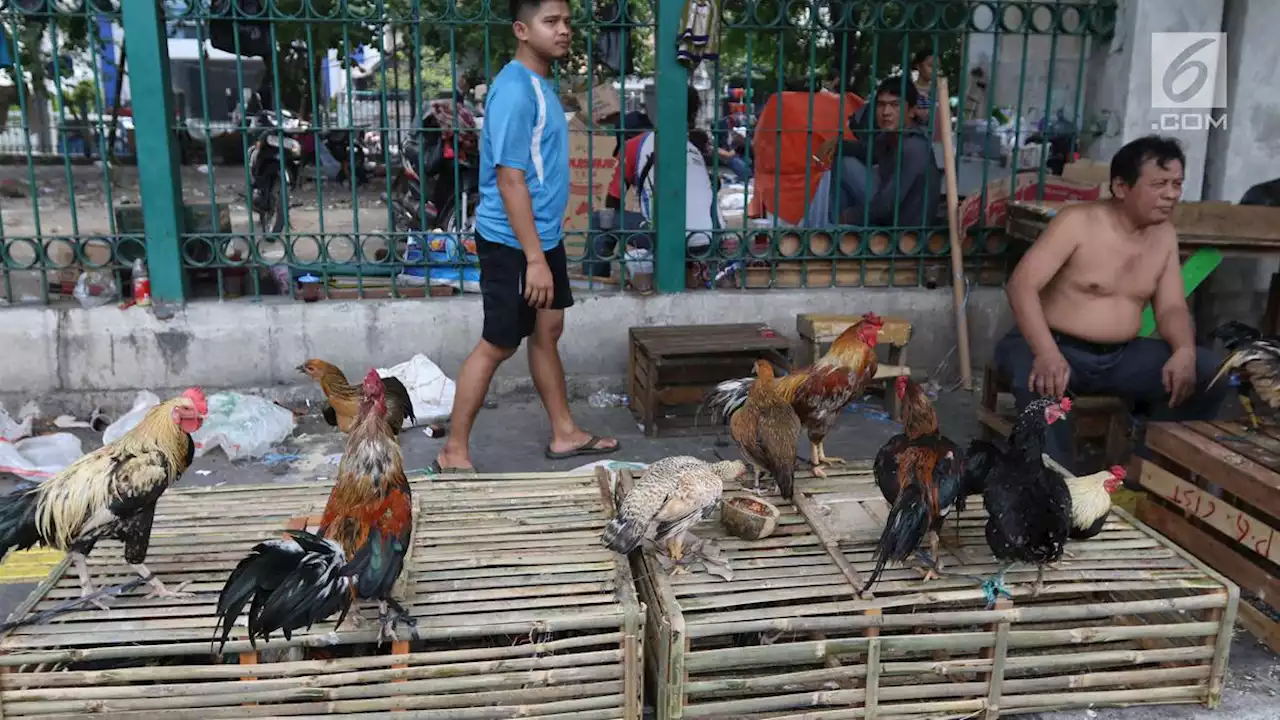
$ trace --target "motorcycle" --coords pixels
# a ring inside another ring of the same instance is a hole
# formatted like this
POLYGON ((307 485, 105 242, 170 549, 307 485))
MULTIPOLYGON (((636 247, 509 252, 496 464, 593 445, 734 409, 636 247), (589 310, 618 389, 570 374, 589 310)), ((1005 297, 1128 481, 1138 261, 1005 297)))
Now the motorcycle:
POLYGON ((394 230, 405 232, 421 231, 438 228, 447 232, 467 231, 473 227, 475 210, 479 199, 479 133, 473 110, 467 104, 455 104, 451 99, 439 99, 428 102, 411 138, 400 145, 401 166, 393 183, 390 200, 393 211, 394 230))
POLYGON ((363 185, 372 178, 373 163, 370 159, 371 153, 368 144, 369 133, 361 129, 351 130, 331 130, 324 135, 323 141, 327 150, 341 164, 337 178, 339 182, 353 181, 356 186, 363 185))
POLYGON ((257 131, 257 138, 250 150, 248 161, 251 183, 251 206, 258 216, 263 231, 270 234, 278 234, 285 230, 287 211, 282 194, 282 186, 296 187, 302 160, 302 147, 298 140, 289 135, 299 131, 300 123, 288 110, 278 114, 273 110, 262 109, 254 118, 251 128, 257 131))

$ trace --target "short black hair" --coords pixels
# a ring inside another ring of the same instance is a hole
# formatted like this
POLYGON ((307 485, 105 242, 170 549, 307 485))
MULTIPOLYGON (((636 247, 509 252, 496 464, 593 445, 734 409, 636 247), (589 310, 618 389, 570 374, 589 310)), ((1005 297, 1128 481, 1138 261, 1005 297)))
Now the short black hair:
POLYGON ((873 103, 882 93, 901 98, 906 102, 908 107, 916 107, 919 101, 919 94, 914 84, 900 75, 891 75, 880 82, 873 96, 873 103))
POLYGON ((1142 168, 1148 160, 1155 160, 1159 168, 1166 169, 1170 161, 1176 161, 1185 168, 1186 164, 1185 155, 1177 139, 1153 134, 1136 139, 1123 146, 1113 157, 1110 167, 1110 184, 1114 193, 1114 184, 1117 179, 1132 187, 1136 184, 1141 174, 1142 168))
POLYGON ((687 86, 687 120, 688 126, 692 128, 696 123, 697 117, 701 108, 701 98, 696 88, 692 86, 687 86))
POLYGON ((910 65, 911 68, 916 68, 924 61, 934 55, 932 48, 924 48, 917 51, 912 57, 910 65))
POLYGON ((518 21, 524 21, 530 13, 536 13, 544 0, 509 0, 509 6, 510 18, 513 22, 518 21))

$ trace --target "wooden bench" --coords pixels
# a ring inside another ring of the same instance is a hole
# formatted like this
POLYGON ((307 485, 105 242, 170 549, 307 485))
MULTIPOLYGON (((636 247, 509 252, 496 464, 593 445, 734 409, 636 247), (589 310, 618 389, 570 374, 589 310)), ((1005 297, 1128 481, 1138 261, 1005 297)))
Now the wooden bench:
MULTIPOLYGON (((1115 396, 1084 396, 1072 397, 1073 403, 1071 414, 1073 432, 1072 445, 1073 456, 1079 459, 1083 445, 1089 441, 1102 444, 1104 461, 1098 469, 1108 466, 1127 463, 1132 449, 1129 431, 1131 423, 1128 404, 1115 396)), ((981 427, 981 435, 984 439, 1007 438, 1016 420, 1016 413, 1011 395, 1012 391, 1011 379, 999 373, 991 363, 985 368, 978 416, 981 427)), ((1085 472, 1084 468, 1077 467, 1076 471, 1085 472)))
MULTIPOLYGON (((797 367, 807 367, 822 357, 836 339, 849 327, 861 319, 861 315, 816 314, 803 313, 797 316, 797 331, 800 338, 800 348, 797 359, 797 367)), ((888 380, 901 375, 910 375, 906 353, 913 327, 909 320, 897 317, 886 317, 878 334, 878 345, 887 348, 887 354, 881 354, 881 363, 875 378, 888 380)), ((889 389, 891 383, 885 382, 874 385, 868 390, 881 396, 893 420, 900 421, 900 410, 898 398, 889 389)))
POLYGON ((698 411, 708 391, 724 380, 752 376, 756 359, 766 359, 785 371, 791 368, 791 341, 765 324, 750 323, 745 324, 636 327, 629 329, 629 406, 647 436, 714 434, 718 427, 705 413, 699 418, 698 411))
POLYGON ((1280 607, 1280 479, 1280 428, 1270 424, 1257 434, 1247 434, 1243 425, 1232 422, 1188 422, 1180 423, 1152 423, 1147 427, 1146 442, 1152 460, 1134 457, 1128 472, 1146 491, 1137 508, 1139 518, 1241 586, 1244 596, 1238 607, 1241 624, 1274 651, 1280 651, 1280 624, 1250 601, 1262 601, 1273 608, 1280 607))

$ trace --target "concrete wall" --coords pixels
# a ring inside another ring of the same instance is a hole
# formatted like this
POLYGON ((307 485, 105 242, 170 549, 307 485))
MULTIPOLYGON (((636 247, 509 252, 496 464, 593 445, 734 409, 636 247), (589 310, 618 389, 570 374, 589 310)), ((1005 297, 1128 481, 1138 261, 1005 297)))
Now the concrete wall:
MULTIPOLYGON (((424 301, 194 303, 167 322, 141 310, 21 308, 5 309, 0 327, 0 347, 21 349, 0 354, 0 397, 13 409, 20 398, 37 397, 52 407, 84 412, 95 404, 126 408, 136 389, 170 390, 192 385, 264 389, 279 397, 319 397, 294 368, 309 357, 324 357, 354 375, 372 366, 387 367, 421 352, 437 362, 452 378, 480 335, 482 311, 477 297, 424 301)), ((627 369, 627 328, 634 326, 764 321, 793 339, 797 313, 876 313, 909 317, 916 326, 909 354, 911 366, 931 372, 955 343, 951 290, 865 289, 750 292, 696 292, 670 296, 584 295, 568 313, 566 333, 561 345, 565 367, 580 394, 605 382, 619 387, 627 369)), ((986 360, 999 333, 1009 326, 1001 290, 981 287, 970 296, 969 317, 975 364, 986 360)), ((519 356, 502 368, 498 391, 528 388, 527 365, 519 356)))

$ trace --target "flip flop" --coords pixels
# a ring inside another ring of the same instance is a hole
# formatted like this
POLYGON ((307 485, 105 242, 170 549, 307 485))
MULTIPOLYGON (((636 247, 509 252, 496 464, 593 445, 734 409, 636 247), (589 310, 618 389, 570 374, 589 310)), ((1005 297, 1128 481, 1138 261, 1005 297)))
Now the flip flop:
POLYGON ((476 468, 450 468, 442 467, 437 459, 429 467, 430 472, 436 475, 445 474, 454 474, 468 476, 474 476, 478 474, 476 468))
POLYGON ((593 434, 588 440, 578 447, 571 450, 560 452, 552 451, 548 445, 544 452, 545 457, 552 460, 558 460, 584 456, 590 456, 610 454, 616 452, 621 446, 619 442, 612 447, 599 447, 599 443, 605 438, 593 434))

